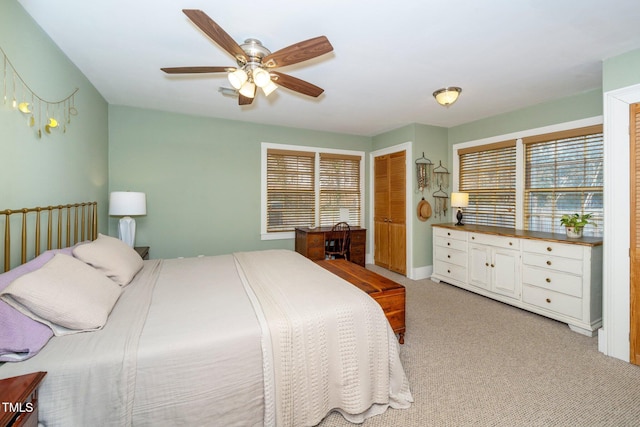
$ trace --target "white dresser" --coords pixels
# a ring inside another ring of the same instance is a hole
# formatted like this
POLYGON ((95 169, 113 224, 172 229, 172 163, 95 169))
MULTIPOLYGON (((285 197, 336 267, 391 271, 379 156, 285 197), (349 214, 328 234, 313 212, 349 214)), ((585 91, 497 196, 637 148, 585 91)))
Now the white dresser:
POLYGON ((572 330, 592 337, 596 330, 602 326, 602 240, 598 238, 569 239, 559 234, 526 231, 495 227, 468 225, 460 227, 449 224, 434 224, 433 229, 433 274, 431 279, 437 282, 445 282, 532 312, 567 323, 572 330))

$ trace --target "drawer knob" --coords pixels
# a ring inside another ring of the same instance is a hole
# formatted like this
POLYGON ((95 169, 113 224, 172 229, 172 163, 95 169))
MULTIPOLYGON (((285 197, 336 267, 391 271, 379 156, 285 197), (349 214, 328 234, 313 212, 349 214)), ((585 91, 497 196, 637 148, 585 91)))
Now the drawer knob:
POLYGON ((546 264, 550 266, 552 265, 552 262, 550 261, 546 261, 546 264))
POLYGON ((446 235, 451 236, 451 233, 449 232, 446 233, 448 234, 446 235))
POLYGON ((485 266, 487 266, 488 268, 489 264, 488 261, 487 263, 486 261, 485 266))
POLYGON ((450 255, 446 255, 448 256, 446 257, 450 259, 452 257, 450 255))
POLYGON ((472 236, 472 240, 475 240, 475 236, 472 236))
POLYGON ((549 278, 547 278, 545 279, 547 283, 550 283, 551 281, 551 279, 549 278))
POLYGON ((447 273, 451 273, 450 268, 449 270, 448 268, 447 273))
POLYGON ((447 245, 450 246, 450 242, 447 242, 447 245))
POLYGON ((509 245, 511 246, 514 244, 511 242, 509 242, 509 245))
POLYGON ((550 252, 552 251, 552 248, 551 247, 547 247, 546 250, 550 252))
POLYGON ((494 266, 495 268, 494 264, 491 264, 492 269, 494 266))
POLYGON ((546 301, 547 303, 551 303, 551 299, 549 298, 547 298, 546 301))

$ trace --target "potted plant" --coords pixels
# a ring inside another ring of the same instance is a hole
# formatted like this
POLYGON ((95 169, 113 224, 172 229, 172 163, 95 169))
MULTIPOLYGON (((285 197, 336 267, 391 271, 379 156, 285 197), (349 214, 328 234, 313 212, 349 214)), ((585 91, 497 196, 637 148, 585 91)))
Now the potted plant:
POLYGON ((566 214, 561 217, 560 221, 561 225, 565 226, 566 230, 567 237, 572 238, 578 238, 582 237, 583 230, 584 226, 590 223, 589 220, 592 216, 592 214, 581 214, 576 213, 572 214, 566 214))

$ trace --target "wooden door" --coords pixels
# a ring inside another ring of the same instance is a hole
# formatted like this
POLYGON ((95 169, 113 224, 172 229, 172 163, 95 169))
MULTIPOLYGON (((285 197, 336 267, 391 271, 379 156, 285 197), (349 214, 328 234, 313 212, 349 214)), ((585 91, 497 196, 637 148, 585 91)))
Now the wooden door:
POLYGON ((640 365, 640 103, 630 105, 630 203, 630 307, 630 360, 632 364, 640 365))
POLYGON ((389 159, 389 269, 400 274, 406 274, 406 152, 403 151, 390 154, 389 159))
POLYGON ((388 225, 389 211, 389 155, 384 155, 374 158, 374 223, 374 256, 375 264, 384 268, 389 268, 389 255, 388 251, 389 243, 389 229, 388 225))
POLYGON ((406 274, 406 152, 402 151, 387 155, 379 156, 374 159, 374 251, 375 264, 402 274, 406 274))

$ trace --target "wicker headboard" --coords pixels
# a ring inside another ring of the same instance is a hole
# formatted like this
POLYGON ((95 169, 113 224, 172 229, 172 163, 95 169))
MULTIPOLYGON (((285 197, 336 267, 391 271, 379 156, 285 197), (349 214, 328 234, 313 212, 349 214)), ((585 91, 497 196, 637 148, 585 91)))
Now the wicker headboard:
POLYGON ((68 247, 85 240, 96 240, 98 227, 97 220, 97 201, 44 207, 26 208, 14 210, 9 209, 0 211, 0 225, 3 231, 3 244, 0 251, 3 255, 5 272, 16 265, 26 263, 28 259, 37 256, 45 250, 68 247), (19 245, 11 239, 13 231, 20 231, 19 245), (19 260, 15 251, 12 255, 12 249, 19 249, 19 260))

